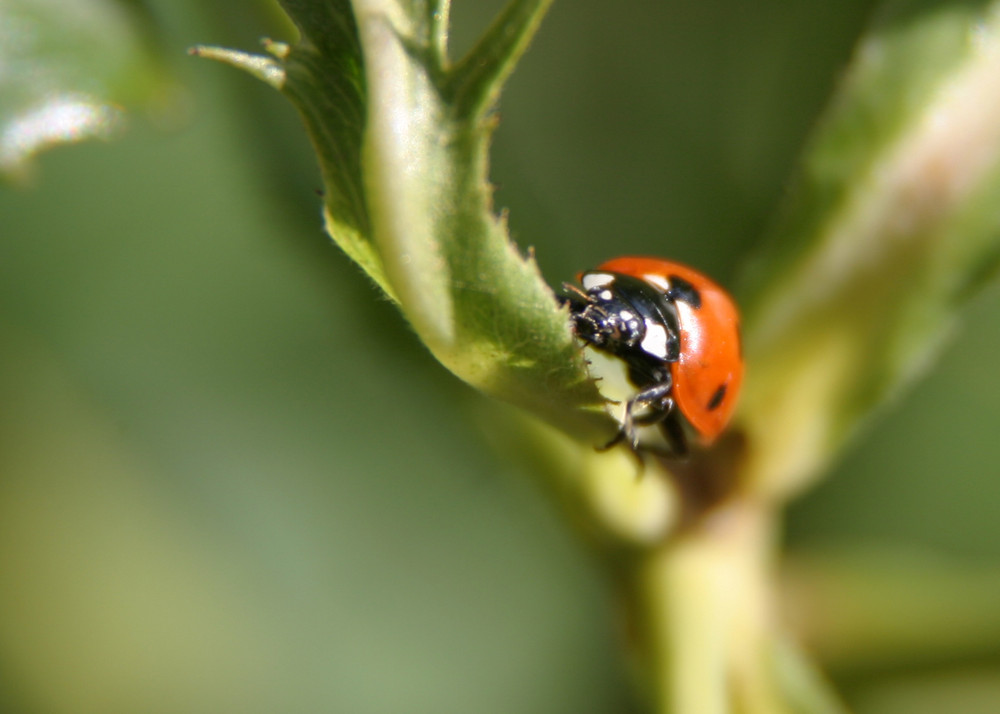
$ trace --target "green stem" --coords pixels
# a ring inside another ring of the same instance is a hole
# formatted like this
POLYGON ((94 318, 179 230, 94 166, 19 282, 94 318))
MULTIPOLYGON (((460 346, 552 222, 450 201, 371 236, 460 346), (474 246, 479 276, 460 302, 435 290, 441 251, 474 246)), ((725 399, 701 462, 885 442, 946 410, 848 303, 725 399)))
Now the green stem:
POLYGON ((726 714, 731 711, 776 714, 786 710, 770 670, 768 653, 774 637, 771 602, 772 582, 769 571, 772 548, 773 516, 756 504, 740 503, 727 506, 676 538, 640 556, 633 564, 631 602, 636 628, 638 648, 655 712, 666 714, 726 714))

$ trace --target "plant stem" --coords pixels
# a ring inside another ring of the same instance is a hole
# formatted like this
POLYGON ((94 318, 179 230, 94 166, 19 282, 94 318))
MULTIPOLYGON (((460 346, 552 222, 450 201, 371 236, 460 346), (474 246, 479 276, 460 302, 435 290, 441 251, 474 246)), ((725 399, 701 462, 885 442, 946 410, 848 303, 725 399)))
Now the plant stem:
POLYGON ((759 503, 737 502, 715 512, 679 536, 637 556, 627 577, 637 648, 652 701, 652 710, 662 714, 725 714, 731 711, 773 714, 784 710, 770 667, 772 643, 775 637, 771 606, 772 580, 769 574, 774 530, 774 516, 759 503))

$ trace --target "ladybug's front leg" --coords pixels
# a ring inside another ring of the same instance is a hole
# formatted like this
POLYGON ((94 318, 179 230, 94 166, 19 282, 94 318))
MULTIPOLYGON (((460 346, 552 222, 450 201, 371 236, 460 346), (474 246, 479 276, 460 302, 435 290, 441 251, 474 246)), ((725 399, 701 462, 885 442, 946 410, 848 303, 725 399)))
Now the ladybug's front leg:
POLYGON ((672 381, 668 379, 644 388, 626 403, 625 414, 617 435, 600 449, 606 450, 624 441, 630 444, 633 450, 639 450, 639 441, 637 427, 653 425, 663 421, 672 413, 674 401, 671 395, 672 381))

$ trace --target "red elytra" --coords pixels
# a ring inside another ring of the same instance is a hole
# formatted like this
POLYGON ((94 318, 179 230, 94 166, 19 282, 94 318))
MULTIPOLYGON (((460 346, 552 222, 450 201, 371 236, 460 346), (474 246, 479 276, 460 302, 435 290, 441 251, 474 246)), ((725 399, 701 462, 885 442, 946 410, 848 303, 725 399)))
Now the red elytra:
POLYGON ((725 290, 702 273, 677 262, 651 257, 620 257, 602 263, 596 270, 628 275, 666 291, 681 280, 693 287, 699 297, 700 307, 684 299, 673 300, 677 310, 681 346, 679 360, 670 364, 673 398, 678 409, 706 443, 715 440, 729 422, 735 409, 744 374, 740 335, 739 314, 734 302, 725 290))

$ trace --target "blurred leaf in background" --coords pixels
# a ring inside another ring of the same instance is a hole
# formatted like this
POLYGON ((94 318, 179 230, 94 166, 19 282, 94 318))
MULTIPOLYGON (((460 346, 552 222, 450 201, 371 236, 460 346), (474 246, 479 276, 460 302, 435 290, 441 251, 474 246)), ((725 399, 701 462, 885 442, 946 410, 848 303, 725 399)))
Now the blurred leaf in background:
POLYGON ((34 156, 50 147, 91 138, 110 138, 124 121, 124 105, 138 107, 159 102, 166 105, 170 87, 155 56, 153 28, 142 5, 122 0, 74 0, 69 3, 33 0, 3 0, 0 11, 0 179, 23 179, 34 156))
MULTIPOLYGON (((398 316, 322 234, 316 166, 294 113, 267 86, 184 55, 196 41, 251 47, 262 33, 281 39, 290 34, 272 3, 163 1, 140 3, 0 1, 0 18, 42 18, 39 37, 89 59, 51 64, 45 77, 117 78, 88 91, 128 115, 128 131, 113 143, 84 143, 37 156, 34 187, 0 192, 0 709, 12 712, 561 712, 634 710, 606 597, 596 573, 534 491, 486 448, 474 416, 487 411, 481 399, 442 372, 398 316), (149 118, 149 99, 173 87, 159 110, 173 117, 169 131, 149 118)), ((580 1, 557 3, 504 97, 492 172, 520 246, 532 245, 553 283, 616 253, 653 253, 681 259, 731 282, 782 194, 795 158, 867 19, 872 2, 670 2, 635 8, 580 1)), ((788 539, 798 549, 855 542, 917 546, 988 572, 1000 561, 995 425, 1000 421, 995 355, 1000 344, 1000 297, 994 288, 975 303, 964 331, 930 378, 860 440, 830 479, 792 510, 788 539)), ((997 711, 1000 705, 996 650, 981 646, 899 667, 832 660, 860 713, 997 711)), ((502 2, 457 2, 453 8, 455 53, 460 55, 502 2)), ((0 72, 0 106, 8 129, 28 84, 0 72)), ((28 34, 0 21, 0 58, 23 57, 28 34)), ((946 576, 934 559, 903 574, 946 576)), ((943 590, 941 608, 962 607, 958 591, 943 590)))

